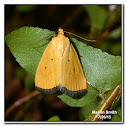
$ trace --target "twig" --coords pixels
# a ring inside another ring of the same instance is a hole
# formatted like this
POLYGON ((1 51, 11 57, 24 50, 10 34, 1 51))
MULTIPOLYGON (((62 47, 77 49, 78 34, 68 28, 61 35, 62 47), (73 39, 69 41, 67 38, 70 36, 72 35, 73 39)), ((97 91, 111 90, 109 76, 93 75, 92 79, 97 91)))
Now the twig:
POLYGON ((105 99, 103 99, 96 109, 93 111, 97 111, 99 113, 95 114, 91 114, 88 119, 84 120, 85 121, 100 121, 101 119, 100 120, 99 116, 104 114, 102 114, 104 110, 105 113, 107 109, 108 110, 113 103, 117 98, 121 92, 121 85, 118 85, 116 88, 108 92, 105 99))
POLYGON ((15 108, 28 101, 34 97, 40 94, 40 92, 36 91, 33 92, 27 96, 18 100, 15 102, 8 108, 7 109, 5 113, 5 117, 7 117, 15 108))

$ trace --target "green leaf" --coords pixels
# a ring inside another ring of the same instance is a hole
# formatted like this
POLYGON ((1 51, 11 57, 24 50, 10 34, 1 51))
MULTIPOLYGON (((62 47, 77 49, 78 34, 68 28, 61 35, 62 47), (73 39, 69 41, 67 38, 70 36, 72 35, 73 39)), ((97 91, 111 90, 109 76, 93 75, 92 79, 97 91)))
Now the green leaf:
POLYGON ((98 5, 84 5, 84 7, 86 10, 90 18, 91 22, 91 27, 101 30, 103 29, 106 21, 108 17, 108 12, 103 8, 98 5))
MULTIPOLYGON (((97 97, 97 96, 102 94, 102 96, 105 92, 114 88, 118 85, 121 84, 121 57, 119 56, 114 56, 110 55, 107 53, 103 52, 99 49, 94 48, 83 43, 74 38, 71 38, 70 41, 72 42, 76 49, 80 58, 83 68, 88 84, 87 92, 83 97, 76 99, 78 98, 73 98, 68 96, 64 94, 58 96, 65 102, 65 103, 71 106, 82 107, 89 104, 94 101, 97 97), (98 93, 100 92, 101 94, 98 93)), ((16 30, 5 37, 6 42, 12 53, 16 59, 17 61, 26 71, 31 72, 35 75, 38 63, 39 63, 41 56, 47 45, 47 43, 51 40, 43 40, 41 39, 55 32, 39 28, 29 27, 23 27, 17 30, 16 30)))
POLYGON ((121 117, 122 113, 121 115, 122 112, 121 107, 121 99, 122 101, 121 97, 121 93, 117 98, 112 105, 110 109, 110 111, 114 111, 112 110, 117 111, 117 114, 112 115, 111 121, 122 121, 121 117))
POLYGON ((59 117, 58 116, 54 116, 50 118, 46 121, 61 121, 59 117))
POLYGON ((122 113, 121 115, 122 111, 121 107, 119 107, 118 109, 117 107, 117 112, 118 116, 120 116, 121 118, 122 113))
POLYGON ((112 105, 110 109, 110 110, 114 110, 121 107, 121 102, 122 98, 121 97, 121 93, 116 99, 112 105))
POLYGON ((117 115, 113 115, 111 120, 109 121, 115 121, 113 122, 117 121, 121 121, 121 118, 117 115))
POLYGON ((99 101, 98 97, 97 99, 88 105, 87 105, 84 107, 80 108, 79 113, 79 117, 81 121, 83 121, 87 118, 90 117, 88 116, 92 113, 92 109, 93 111, 98 105, 99 101))
POLYGON ((117 110, 117 114, 113 115, 111 121, 122 121, 121 116, 121 108, 118 108, 117 110))

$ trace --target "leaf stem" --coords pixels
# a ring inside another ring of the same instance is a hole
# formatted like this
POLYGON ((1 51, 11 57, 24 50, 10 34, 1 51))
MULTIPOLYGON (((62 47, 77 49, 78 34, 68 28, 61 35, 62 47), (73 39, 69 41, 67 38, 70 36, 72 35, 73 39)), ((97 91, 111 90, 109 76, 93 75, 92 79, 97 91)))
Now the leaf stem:
POLYGON ((33 91, 32 93, 25 97, 20 99, 15 102, 8 108, 7 109, 5 113, 5 117, 6 117, 16 108, 22 104, 28 101, 36 96, 40 94, 41 93, 37 91, 33 91))
POLYGON ((94 111, 98 113, 94 114, 93 113, 85 120, 83 121, 101 121, 101 117, 100 119, 99 116, 104 114, 102 113, 107 111, 105 110, 108 110, 113 103, 117 98, 121 92, 121 85, 118 85, 116 88, 108 92, 107 91, 106 98, 103 99, 98 106, 94 111))

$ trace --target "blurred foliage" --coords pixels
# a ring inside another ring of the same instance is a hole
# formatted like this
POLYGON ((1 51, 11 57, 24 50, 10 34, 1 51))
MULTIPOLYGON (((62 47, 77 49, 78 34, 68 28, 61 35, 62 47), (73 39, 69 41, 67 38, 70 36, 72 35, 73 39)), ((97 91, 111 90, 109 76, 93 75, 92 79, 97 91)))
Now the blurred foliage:
POLYGON ((20 80, 23 80, 25 76, 25 72, 24 69, 23 69, 20 67, 16 69, 15 72, 15 77, 20 80))
POLYGON ((33 11, 36 7, 37 9, 37 5, 17 5, 16 8, 17 11, 23 12, 28 13, 26 12, 33 11))
POLYGON ((46 121, 61 121, 59 117, 58 116, 54 116, 50 118, 46 121))
POLYGON ((99 98, 96 98, 95 101, 91 102, 90 104, 85 106, 86 107, 82 107, 79 111, 79 117, 81 121, 84 121, 87 117, 88 119, 89 115, 92 113, 92 109, 93 110, 97 107, 100 100, 99 98))
POLYGON ((117 109, 117 114, 113 115, 111 121, 122 121, 121 112, 122 111, 120 107, 118 108, 117 109))
POLYGON ((113 104, 110 109, 111 110, 116 110, 117 112, 117 114, 113 115, 112 116, 111 122, 112 121, 122 121, 122 112, 123 114, 121 107, 122 109, 122 106, 121 101, 122 103, 121 98, 121 93, 119 96, 113 104))
POLYGON ((91 28, 94 28, 99 31, 103 30, 105 27, 105 23, 108 17, 108 11, 98 5, 84 5, 84 7, 86 10, 90 18, 91 24, 91 28))
POLYGON ((25 88, 28 92, 32 92, 34 88, 34 78, 33 74, 32 74, 28 72, 24 79, 24 84, 25 88))
POLYGON ((117 39, 121 38, 121 27, 119 27, 115 29, 110 32, 108 36, 109 39, 117 39))
MULTIPOLYGON (((52 31, 57 31, 58 27, 62 27, 65 30, 76 34, 89 39, 94 39, 98 40, 94 43, 87 43, 94 47, 99 48, 103 51, 113 55, 121 55, 121 29, 122 31, 121 24, 121 5, 5 5, 5 33, 6 35, 15 30, 21 27, 25 26, 29 26, 40 27, 44 29, 48 29, 52 31)), ((37 97, 36 100, 30 101, 13 111, 9 116, 4 119, 7 121, 12 121, 17 120, 29 121, 33 120, 36 121, 40 120, 43 121, 47 121, 51 117, 57 115, 61 120, 66 121, 66 120, 75 121, 83 120, 85 118, 91 113, 91 109, 95 108, 98 102, 95 98, 94 101, 94 105, 93 102, 83 108, 79 111, 79 108, 73 107, 68 106, 55 96, 53 95, 45 96, 45 98, 41 97, 37 97), (80 111, 83 111, 79 115, 80 111)), ((34 90, 34 77, 21 68, 12 55, 8 47, 5 44, 5 105, 5 109, 12 105, 14 101, 26 96, 34 90)), ((121 121, 121 111, 120 106, 121 100, 118 100, 116 108, 119 114, 112 116, 112 121, 121 121)))

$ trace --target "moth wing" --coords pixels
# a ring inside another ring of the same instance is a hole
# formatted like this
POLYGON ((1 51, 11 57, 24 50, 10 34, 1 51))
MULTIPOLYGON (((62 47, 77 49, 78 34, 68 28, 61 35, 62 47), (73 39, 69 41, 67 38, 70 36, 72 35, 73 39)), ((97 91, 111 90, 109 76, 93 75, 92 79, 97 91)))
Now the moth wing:
POLYGON ((53 93, 57 92, 59 83, 60 67, 60 58, 56 51, 55 47, 53 45, 51 41, 46 48, 44 52, 38 65, 35 77, 35 85, 38 91, 43 92, 47 94, 53 93))
POLYGON ((86 91, 87 86, 86 79, 84 75, 84 73, 81 65, 77 54, 72 44, 70 44, 69 49, 68 47, 65 53, 64 51, 63 60, 62 58, 61 75, 62 76, 61 79, 60 88, 61 92, 62 92, 70 96, 75 97, 76 97, 85 93, 86 91))

